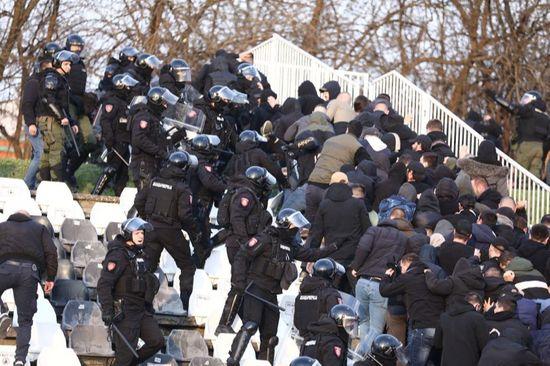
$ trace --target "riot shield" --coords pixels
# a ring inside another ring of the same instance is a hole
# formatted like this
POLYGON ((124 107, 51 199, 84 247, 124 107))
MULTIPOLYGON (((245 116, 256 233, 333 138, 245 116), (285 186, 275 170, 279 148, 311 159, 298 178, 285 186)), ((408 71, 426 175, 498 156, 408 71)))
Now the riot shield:
POLYGON ((175 129, 180 130, 184 129, 184 130, 198 134, 202 133, 206 119, 205 114, 199 109, 193 107, 192 105, 178 102, 173 106, 169 106, 163 114, 162 124, 164 129, 168 132, 175 128, 175 129))

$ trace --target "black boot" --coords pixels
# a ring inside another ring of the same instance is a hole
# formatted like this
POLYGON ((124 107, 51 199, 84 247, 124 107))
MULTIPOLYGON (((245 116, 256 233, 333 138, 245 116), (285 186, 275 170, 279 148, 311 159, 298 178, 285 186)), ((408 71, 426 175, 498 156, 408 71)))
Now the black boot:
POLYGON ((269 341, 267 353, 267 359, 270 363, 272 366, 274 363, 275 349, 279 342, 279 340, 277 336, 274 336, 269 339, 269 341))
POLYGON ((187 316, 189 307, 189 302, 191 294, 191 292, 187 291, 180 291, 180 298, 182 302, 184 311, 185 312, 185 316, 187 316))
POLYGON ((242 296, 240 292, 235 290, 232 288, 228 294, 219 324, 215 331, 215 335, 218 335, 220 333, 235 333, 233 329, 232 330, 232 325, 238 312, 238 310, 241 304, 242 296))
POLYGON ((235 337, 232 343, 230 353, 229 351, 230 356, 227 360, 227 366, 239 366, 239 363, 244 354, 250 340, 257 330, 259 326, 254 322, 248 320, 241 328, 235 337))

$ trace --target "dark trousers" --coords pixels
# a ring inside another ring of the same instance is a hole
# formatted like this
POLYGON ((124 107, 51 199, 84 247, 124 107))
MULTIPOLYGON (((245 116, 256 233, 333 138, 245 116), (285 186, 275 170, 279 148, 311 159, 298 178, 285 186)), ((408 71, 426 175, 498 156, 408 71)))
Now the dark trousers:
MULTIPOLYGON (((266 360, 269 342, 270 338, 276 335, 279 321, 279 311, 244 293, 243 304, 243 324, 249 321, 255 322, 259 326, 261 344, 258 355, 258 359, 266 360)), ((277 304, 277 295, 264 290, 256 285, 251 285, 248 291, 272 303, 277 304)))
POLYGON ((13 289, 14 298, 17 309, 19 327, 17 331, 16 348, 15 360, 20 360, 25 362, 28 352, 31 335, 31 329, 33 322, 33 316, 37 310, 37 285, 40 279, 36 266, 30 263, 10 264, 10 260, 0 264, 0 297, 6 289, 13 289))
POLYGON ((317 211, 321 202, 324 197, 326 189, 320 187, 314 184, 308 183, 306 190, 306 205, 305 216, 309 222, 313 224, 317 211))
POLYGON ((154 231, 146 233, 145 242, 145 251, 151 261, 154 270, 158 265, 162 250, 165 248, 174 259, 176 264, 181 272, 179 277, 180 285, 180 294, 185 310, 188 310, 189 300, 193 287, 193 279, 196 268, 191 258, 189 244, 183 235, 181 229, 171 228, 161 228, 155 227, 154 231))
POLYGON ((140 359, 135 359, 131 352, 118 335, 115 333, 114 340, 116 349, 115 352, 115 366, 136 366, 155 354, 164 347, 164 338, 158 325, 151 314, 143 310, 132 310, 130 311, 125 309, 124 318, 120 321, 115 323, 133 348, 137 348, 138 339, 141 338, 145 343, 137 352, 140 359))
POLYGON ((143 155, 136 156, 134 155, 130 164, 129 170, 131 171, 134 184, 139 192, 143 187, 147 187, 149 183, 154 176, 157 172, 158 168, 158 164, 153 157, 147 157, 143 155))
MULTIPOLYGON (((128 174, 128 166, 122 160, 114 151, 110 151, 109 155, 107 157, 107 164, 115 169, 114 182, 114 187, 115 195, 120 196, 127 183, 129 179, 128 174)), ((128 162, 130 156, 128 146, 128 144, 123 142, 116 142, 113 148, 128 162)))

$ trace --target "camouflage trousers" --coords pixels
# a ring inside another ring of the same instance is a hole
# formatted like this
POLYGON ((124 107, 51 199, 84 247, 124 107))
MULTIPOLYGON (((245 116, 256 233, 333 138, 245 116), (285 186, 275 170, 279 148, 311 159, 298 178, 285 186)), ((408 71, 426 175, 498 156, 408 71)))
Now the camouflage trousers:
POLYGON ((541 178, 541 171, 543 163, 542 159, 543 155, 543 143, 535 141, 524 141, 519 143, 515 152, 515 157, 518 163, 528 170, 537 177, 541 178))
POLYGON ((65 136, 63 128, 55 118, 50 116, 41 116, 37 118, 37 123, 44 142, 43 151, 40 161, 40 165, 39 169, 41 178, 42 180, 63 181, 62 156, 64 152, 64 146, 65 136))

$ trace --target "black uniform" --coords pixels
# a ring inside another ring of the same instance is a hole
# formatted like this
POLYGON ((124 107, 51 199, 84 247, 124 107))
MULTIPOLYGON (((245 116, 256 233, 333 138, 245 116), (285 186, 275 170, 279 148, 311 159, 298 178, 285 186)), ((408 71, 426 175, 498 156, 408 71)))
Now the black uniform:
MULTIPOLYGON (((284 278, 293 277, 290 273, 296 270, 293 260, 313 261, 326 256, 338 248, 333 244, 327 248, 317 249, 304 248, 295 240, 297 231, 279 228, 267 227, 260 234, 256 235, 243 245, 236 256, 233 268, 237 268, 232 276, 235 288, 242 289, 248 286, 248 291, 272 303, 277 304, 277 294, 282 293, 282 282, 284 278)), ((252 321, 259 325, 261 343, 258 359, 266 359, 267 355, 268 345, 270 338, 276 335, 279 318, 279 311, 269 307, 264 303, 250 296, 245 294, 243 301, 243 322, 252 321)))
POLYGON ((48 281, 54 281, 57 271, 57 252, 49 231, 46 227, 32 220, 29 216, 19 213, 15 213, 9 217, 7 221, 0 224, 0 297, 6 289, 13 289, 14 297, 17 307, 19 327, 17 332, 15 360, 25 361, 28 352, 34 313, 37 311, 37 285, 40 280, 40 272, 45 272, 48 281))
POLYGON ((157 267, 162 250, 166 249, 174 259, 181 272, 180 277, 180 295, 185 310, 188 310, 189 300, 193 286, 193 277, 196 269, 191 259, 189 244, 181 232, 182 228, 187 231, 195 247, 195 251, 200 253, 204 249, 197 244, 203 244, 198 225, 192 213, 192 195, 188 186, 184 183, 185 173, 180 169, 170 166, 161 169, 159 176, 155 177, 147 187, 138 192, 134 204, 140 216, 147 219, 154 227, 154 231, 146 234, 146 251, 151 261, 153 269, 157 267))
POLYGON ((301 348, 300 356, 308 356, 318 360, 321 365, 325 365, 338 366, 347 364, 347 350, 348 336, 344 329, 337 326, 336 322, 327 315, 323 315, 320 319, 308 327, 308 332, 309 336, 305 338, 301 348))
POLYGON ((294 324, 303 338, 307 338, 312 335, 308 330, 309 325, 320 320, 323 315, 328 315, 333 306, 341 304, 342 300, 339 292, 332 285, 328 280, 318 277, 309 276, 305 278, 300 286, 300 292, 295 301, 294 324))
POLYGON ((147 105, 139 105, 129 113, 129 120, 131 127, 131 135, 132 159, 130 167, 135 185, 139 190, 148 185, 148 183, 158 170, 160 160, 168 158, 165 135, 161 125, 160 118, 150 110, 147 105))
POLYGON ((128 103, 124 90, 117 90, 108 93, 102 101, 101 109, 100 123, 105 144, 109 152, 107 159, 108 168, 110 173, 115 176, 115 193, 118 197, 125 187, 128 180, 128 165, 113 151, 116 150, 128 163, 130 154, 129 147, 131 140, 131 133, 128 129, 127 107, 128 103))
POLYGON ((170 72, 161 72, 159 79, 159 85, 168 89, 173 94, 178 96, 182 102, 187 103, 192 103, 201 97, 201 95, 190 83, 184 82, 177 82, 173 76, 170 72))
POLYGON ((153 316, 152 301, 159 288, 158 280, 152 271, 148 258, 138 246, 127 246, 122 236, 118 235, 108 246, 109 250, 103 263, 103 268, 97 286, 98 298, 103 314, 114 315, 114 323, 133 347, 136 349, 139 337, 146 343, 137 352, 140 360, 136 360, 118 335, 115 338, 116 355, 115 366, 138 365, 164 347, 164 338, 153 316))
POLYGON ((210 101, 206 95, 193 102, 194 106, 202 111, 206 117, 205 124, 202 133, 205 134, 215 135, 219 137, 221 142, 217 147, 221 150, 234 150, 238 138, 237 131, 235 124, 230 123, 235 121, 228 117, 225 110, 216 111, 210 104, 210 101))

